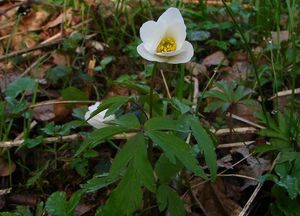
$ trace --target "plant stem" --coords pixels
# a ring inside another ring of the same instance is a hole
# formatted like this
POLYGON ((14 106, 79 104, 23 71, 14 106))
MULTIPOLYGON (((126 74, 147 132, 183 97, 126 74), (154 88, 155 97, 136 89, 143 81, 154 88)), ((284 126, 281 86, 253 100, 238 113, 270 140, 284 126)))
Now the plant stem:
POLYGON ((184 84, 184 79, 185 71, 184 64, 181 64, 179 67, 180 77, 179 75, 178 84, 178 88, 176 90, 176 94, 179 99, 182 99, 183 98, 184 84))
POLYGON ((152 118, 153 116, 153 100, 154 84, 155 86, 154 80, 156 72, 157 63, 154 63, 153 69, 152 70, 151 81, 150 86, 149 101, 149 118, 152 118))
MULTIPOLYGON (((241 28, 237 22, 232 11, 228 6, 224 0, 222 0, 222 2, 226 10, 233 21, 234 24, 237 30, 240 34, 246 50, 250 57, 250 60, 253 66, 254 72, 258 86, 258 90, 261 96, 262 100, 262 110, 265 116, 267 115, 267 111, 265 105, 266 100, 265 97, 263 90, 262 92, 262 87, 258 69, 256 62, 256 60, 245 36, 241 28)), ((267 120, 267 125, 269 125, 269 123, 267 120)))

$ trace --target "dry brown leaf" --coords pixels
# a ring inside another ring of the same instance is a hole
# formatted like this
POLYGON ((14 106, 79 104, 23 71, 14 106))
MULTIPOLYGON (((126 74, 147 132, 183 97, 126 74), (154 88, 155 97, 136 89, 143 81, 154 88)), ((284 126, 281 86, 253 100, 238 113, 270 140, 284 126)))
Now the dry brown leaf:
POLYGON ((190 62, 186 64, 186 69, 188 70, 192 70, 193 75, 195 76, 202 75, 206 76, 207 74, 207 69, 205 65, 204 67, 204 65, 193 62, 190 62))
POLYGON ((68 23, 69 25, 72 20, 73 14, 73 13, 71 8, 68 9, 53 20, 47 23, 43 28, 44 30, 48 30, 47 29, 55 27, 63 23, 68 23))
POLYGON ((14 172, 16 168, 16 164, 12 161, 10 163, 5 159, 2 157, 0 157, 0 176, 4 177, 7 176, 8 176, 14 172))
MULTIPOLYGON (((239 169, 238 174, 249 176, 255 178, 257 178, 262 175, 266 172, 270 170, 272 166, 272 160, 270 159, 261 158, 257 158, 253 156, 248 157, 250 153, 249 148, 245 147, 241 147, 239 148, 233 149, 232 148, 231 153, 238 153, 242 155, 244 156, 242 157, 247 157, 246 162, 247 160, 247 164, 242 164, 240 167, 240 171, 239 169)), ((248 186, 257 185, 258 183, 259 182, 248 179, 245 179, 245 183, 244 184, 241 188, 243 190, 247 188, 248 186)))
POLYGON ((287 30, 283 31, 280 31, 279 34, 277 32, 273 31, 271 32, 272 40, 273 43, 277 44, 279 40, 279 43, 286 41, 290 40, 289 39, 289 31, 285 31, 287 30))
POLYGON ((53 104, 49 104, 47 105, 35 107, 33 108, 34 118, 35 120, 40 121, 50 121, 54 119, 55 117, 54 109, 54 105, 53 104))
POLYGON ((0 91, 3 92, 4 92, 5 88, 11 83, 18 79, 19 77, 19 73, 17 72, 4 73, 4 72, 0 70, 0 91))
POLYGON ((239 188, 235 186, 230 186, 228 183, 224 184, 223 180, 220 178, 217 179, 216 183, 207 182, 202 184, 200 183, 204 180, 196 178, 191 182, 191 186, 193 189, 193 193, 195 194, 199 201, 203 206, 207 214, 207 215, 220 216, 229 216, 233 215, 237 212, 240 212, 242 209, 238 203, 234 201, 240 197, 241 192, 239 188))
POLYGON ((69 55, 57 52, 53 52, 52 56, 53 60, 53 63, 60 66, 66 66, 70 65, 71 62, 70 57, 69 55))
POLYGON ((210 55, 203 59, 203 60, 202 64, 206 66, 216 66, 221 64, 227 66, 228 66, 229 62, 226 58, 223 52, 222 51, 218 51, 210 55))
POLYGON ((49 17, 50 15, 47 11, 40 9, 37 11, 32 11, 26 16, 21 19, 21 24, 19 28, 22 31, 33 31, 41 28, 42 26, 49 17))

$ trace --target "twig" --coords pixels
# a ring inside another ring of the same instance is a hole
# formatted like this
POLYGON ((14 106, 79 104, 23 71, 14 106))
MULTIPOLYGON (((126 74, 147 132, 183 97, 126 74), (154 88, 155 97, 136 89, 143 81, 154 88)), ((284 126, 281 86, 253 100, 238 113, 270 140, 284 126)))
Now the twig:
POLYGON ((163 71, 164 70, 160 70, 161 75, 163 79, 164 86, 165 86, 168 98, 171 99, 171 95, 169 90, 168 85, 165 78, 163 71))
POLYGON ((5 189, 1 189, 0 192, 0 196, 10 193, 12 188, 9 188, 5 189))
MULTIPOLYGON (((242 134, 255 133, 258 131, 256 128, 250 127, 239 127, 237 128, 232 128, 233 132, 236 133, 242 134)), ((230 129, 228 128, 224 128, 226 129, 220 129, 216 131, 217 130, 211 129, 211 132, 215 133, 217 135, 223 135, 230 134, 230 129)))
MULTIPOLYGON (((24 134, 24 132, 20 133, 14 140, 14 141, 21 140, 23 138, 24 134)), ((32 121, 30 125, 30 129, 34 128, 37 124, 37 121, 33 120, 35 121, 32 121)))
POLYGON ((21 74, 19 78, 20 78, 26 75, 34 68, 42 61, 48 56, 48 53, 45 54, 39 58, 32 64, 21 74))
MULTIPOLYGON (((240 160, 231 166, 230 169, 231 169, 242 162, 247 159, 255 153, 250 153, 250 154, 240 160)), ((211 180, 210 179, 210 178, 206 180, 192 186, 192 188, 195 188, 211 180)), ((218 174, 216 175, 218 176, 223 174, 229 170, 229 168, 228 168, 224 170, 218 174)))
MULTIPOLYGON (((278 97, 282 97, 287 96, 292 94, 292 90, 287 90, 283 91, 277 92, 277 94, 272 96, 272 97, 268 99, 271 100, 272 100, 278 97)), ((296 94, 300 94, 300 88, 298 88, 294 90, 295 95, 296 94)))
MULTIPOLYGON (((219 1, 208 0, 204 3, 207 5, 221 7, 223 6, 223 3, 219 1)), ((185 3, 198 4, 199 4, 199 0, 184 0, 183 2, 185 3)), ((242 4, 241 6, 246 9, 252 9, 253 7, 252 5, 248 4, 242 4)), ((230 2, 226 2, 227 5, 229 5, 232 3, 230 2)))
MULTIPOLYGON (((249 120, 234 114, 231 114, 231 117, 236 120, 240 121, 247 124, 260 129, 264 129, 265 127, 251 121, 249 121, 249 120)), ((227 116, 230 116, 230 114, 227 114, 227 116)))
POLYGON ((219 174, 216 176, 223 177, 236 177, 252 180, 258 182, 258 180, 257 179, 250 176, 248 176, 237 174, 219 174))
MULTIPOLYGON (((240 216, 246 216, 250 213, 249 210, 250 207, 258 193, 263 185, 262 183, 259 183, 256 187, 254 191, 249 199, 243 208, 239 215, 240 216)), ((270 173, 273 169, 276 164, 276 162, 278 159, 280 155, 280 153, 279 153, 273 162, 272 166, 269 172, 270 173)))
POLYGON ((62 41, 62 38, 60 39, 59 40, 44 44, 40 44, 33 47, 28 48, 12 52, 6 55, 0 56, 0 61, 19 55, 27 53, 33 51, 46 47, 58 44, 59 43, 62 41))
POLYGON ((97 101, 89 101, 91 100, 85 101, 79 101, 81 100, 73 101, 62 101, 56 100, 52 100, 50 101, 42 102, 31 105, 28 107, 33 108, 43 106, 51 105, 56 104, 92 104, 96 102, 97 101))
MULTIPOLYGON (((84 137, 80 134, 72 134, 70 135, 64 136, 52 137, 44 138, 42 142, 47 144, 59 142, 71 142, 82 139, 84 137)), ((19 146, 21 146, 24 142, 26 140, 22 139, 20 140, 6 141, 0 142, 0 148, 9 148, 19 146)), ((135 133, 122 133, 124 134, 119 134, 112 137, 114 139, 121 140, 128 139, 137 134, 135 133)))
POLYGON ((224 148, 231 148, 238 147, 242 147, 254 144, 256 141, 247 141, 243 142, 230 143, 226 144, 220 144, 216 147, 219 149, 224 148))
MULTIPOLYGON (((78 134, 74 134, 65 136, 57 137, 51 137, 45 138, 43 139, 43 143, 54 143, 59 141, 60 142, 71 142, 82 138, 82 135, 78 134)), ((13 141, 6 141, 0 142, 0 147, 8 148, 22 145, 23 144, 25 140, 23 139, 19 140, 13 141)))

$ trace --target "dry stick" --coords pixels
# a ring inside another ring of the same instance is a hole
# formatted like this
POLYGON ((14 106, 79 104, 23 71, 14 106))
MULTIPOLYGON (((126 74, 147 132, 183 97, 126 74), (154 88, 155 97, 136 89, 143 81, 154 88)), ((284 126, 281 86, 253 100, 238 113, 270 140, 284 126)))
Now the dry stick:
MULTIPOLYGON (((256 128, 250 127, 239 127, 237 128, 233 128, 233 131, 236 133, 242 134, 255 133, 258 131, 256 128)), ((216 131, 217 130, 211 129, 211 132, 215 133, 217 135, 225 135, 230 133, 230 129, 228 128, 224 128, 226 129, 220 129, 216 131)))
MULTIPOLYGON (((255 189, 251 196, 243 208, 239 215, 240 216, 247 216, 249 213, 249 209, 255 198, 263 185, 262 183, 259 183, 255 189)), ((273 163, 269 172, 270 173, 273 169, 280 155, 280 153, 279 153, 273 162, 273 163)))
POLYGON ((254 144, 255 144, 256 141, 245 141, 243 142, 230 143, 224 144, 220 144, 216 147, 219 149, 224 148, 232 148, 241 147, 248 146, 254 144))
POLYGON ((44 106, 58 104, 92 104, 96 102, 98 101, 90 101, 92 100, 83 101, 79 100, 75 101, 76 100, 72 101, 64 101, 54 100, 50 100, 52 101, 47 101, 34 104, 29 106, 29 108, 32 108, 44 106))
MULTIPOLYGON (((275 95, 268 99, 271 100, 272 100, 278 97, 282 97, 287 96, 292 94, 292 90, 284 90, 286 91, 281 91, 279 92, 275 95)), ((300 88, 298 88, 294 90, 294 94, 300 94, 300 88)))
POLYGON ((12 188, 6 188, 8 189, 4 189, 0 190, 0 196, 7 194, 11 192, 12 188))
POLYGON ((45 54, 39 58, 32 64, 21 74, 19 78, 20 78, 26 75, 34 68, 42 61, 48 56, 48 53, 45 54))
POLYGON ((162 69, 161 68, 160 72, 163 79, 164 86, 165 86, 168 98, 171 99, 171 96, 168 85, 167 84, 164 74, 162 69))
POLYGON ((259 181, 255 178, 250 176, 248 176, 237 174, 219 174, 216 176, 223 177, 236 177, 252 180, 257 182, 259 181))
MULTIPOLYGON (((209 0, 204 3, 207 5, 221 7, 223 6, 223 3, 219 1, 213 1, 209 0)), ((186 3, 199 4, 199 0, 185 0, 182 2, 186 3)), ((242 4, 242 7, 246 9, 252 9, 253 7, 252 5, 248 4, 242 4)), ((229 5, 232 3, 230 2, 226 2, 227 5, 229 5)))
MULTIPOLYGON (((71 135, 59 137, 51 137, 45 138, 43 139, 43 143, 53 143, 58 141, 69 142, 82 138, 83 137, 79 134, 73 134, 71 135)), ((19 140, 9 141, 6 141, 0 142, 0 147, 4 148, 8 148, 22 145, 23 144, 25 140, 23 139, 19 140)))
MULTIPOLYGON (((242 162, 247 159, 255 153, 250 153, 250 154, 240 160, 234 164, 230 167, 231 169, 242 162)), ((195 188, 209 181, 210 179, 210 178, 206 180, 197 184, 193 185, 192 188, 195 188)), ((218 174, 216 175, 218 176, 223 174, 229 170, 229 168, 224 170, 218 174)))
MULTIPOLYGON (((231 114, 231 117, 236 120, 240 121, 247 124, 260 129, 264 129, 265 127, 258 124, 254 122, 250 121, 249 120, 234 114, 231 114)), ((227 114, 227 116, 230 116, 230 114, 227 114)))
MULTIPOLYGON (((23 132, 17 136, 14 140, 15 141, 21 140, 23 138, 24 134, 24 132, 23 132)), ((30 129, 34 128, 37 124, 37 121, 33 120, 35 121, 32 121, 30 125, 30 129)))
MULTIPOLYGON (((83 139, 83 136, 80 134, 71 134, 71 135, 55 137, 52 137, 44 138, 42 142, 48 144, 58 142, 72 142, 78 140, 83 139)), ((0 148, 9 148, 19 146, 23 144, 25 140, 23 139, 20 140, 8 141, 6 141, 0 142, 0 148)), ((121 140, 128 139, 134 136, 136 134, 134 133, 122 133, 124 134, 120 134, 113 136, 113 139, 121 140)))
MULTIPOLYGON (((204 207, 192 189, 192 188, 188 179, 186 177, 186 182, 188 185, 188 190, 191 196, 192 196, 191 199, 194 199, 205 216, 208 216, 208 214, 204 207)), ((192 108, 195 112, 196 110, 196 106, 198 102, 198 97, 196 97, 194 96, 199 94, 199 84, 198 79, 194 78, 194 85, 193 98, 193 102, 195 105, 194 104, 192 108)), ((186 143, 189 143, 191 138, 191 131, 188 135, 187 140, 186 138, 186 143)))
POLYGON ((59 43, 62 41, 62 37, 61 39, 44 44, 40 44, 36 46, 28 48, 21 50, 15 51, 3 56, 0 56, 0 61, 19 55, 27 53, 33 51, 46 47, 58 44, 59 43))

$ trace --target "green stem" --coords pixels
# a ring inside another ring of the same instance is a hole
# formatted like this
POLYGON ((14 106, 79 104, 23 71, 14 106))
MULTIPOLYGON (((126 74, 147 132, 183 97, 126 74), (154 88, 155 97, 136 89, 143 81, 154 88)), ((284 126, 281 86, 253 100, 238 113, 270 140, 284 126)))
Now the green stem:
POLYGON ((184 64, 181 64, 180 66, 179 73, 180 71, 180 75, 178 81, 178 86, 176 90, 176 94, 179 99, 182 99, 183 98, 184 84, 184 79, 185 71, 184 64))
POLYGON ((157 63, 156 64, 155 62, 152 70, 151 81, 150 86, 149 101, 149 118, 152 118, 153 116, 153 101, 154 85, 155 85, 154 80, 156 72, 157 63))
MULTIPOLYGON (((253 54, 246 38, 241 28, 237 22, 231 9, 229 8, 224 0, 222 0, 222 2, 226 10, 233 21, 234 24, 238 32, 239 32, 244 43, 245 48, 250 57, 251 62, 254 70, 254 72, 258 86, 258 90, 261 96, 262 100, 262 110, 265 116, 267 116, 267 111, 265 105, 265 100, 266 102, 265 96, 262 90, 261 86, 261 82, 258 69, 256 62, 256 60, 253 54)), ((269 122, 267 122, 267 125, 269 125, 269 122)))

